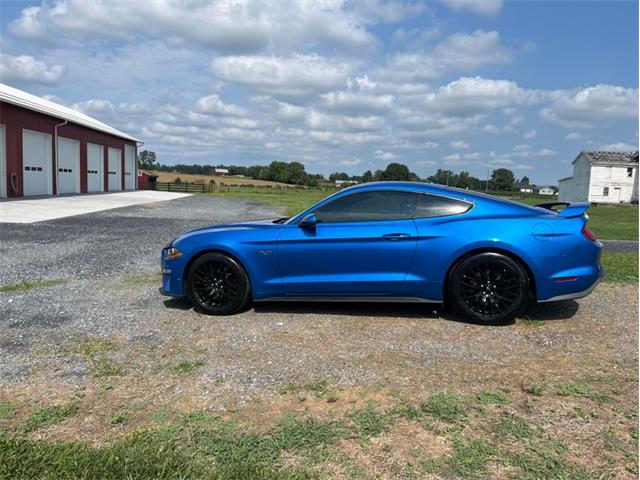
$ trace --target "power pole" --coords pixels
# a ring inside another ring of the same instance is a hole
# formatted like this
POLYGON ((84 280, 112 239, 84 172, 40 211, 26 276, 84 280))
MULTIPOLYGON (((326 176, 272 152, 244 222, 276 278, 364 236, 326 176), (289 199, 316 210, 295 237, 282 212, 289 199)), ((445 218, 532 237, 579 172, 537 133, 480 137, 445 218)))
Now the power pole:
POLYGON ((488 191, 489 177, 489 169, 487 169, 487 174, 485 188, 485 193, 489 192, 488 191))

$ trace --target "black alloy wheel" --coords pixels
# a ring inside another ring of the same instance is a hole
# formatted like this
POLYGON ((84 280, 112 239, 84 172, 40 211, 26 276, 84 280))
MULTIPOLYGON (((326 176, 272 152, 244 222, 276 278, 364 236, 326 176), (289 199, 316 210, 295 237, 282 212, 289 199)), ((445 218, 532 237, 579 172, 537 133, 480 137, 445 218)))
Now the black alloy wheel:
POLYGON ((495 325, 507 323, 524 310, 530 300, 530 291, 529 280, 526 272, 520 264, 507 256, 496 252, 486 252, 467 257, 458 264, 452 273, 449 282, 449 295, 455 309, 468 319, 478 323, 495 325))
POLYGON ((187 293, 195 307, 202 312, 215 315, 228 315, 238 312, 247 305, 250 295, 250 285, 248 277, 243 267, 235 260, 225 255, 217 253, 209 253, 198 257, 190 268, 187 280, 187 293))

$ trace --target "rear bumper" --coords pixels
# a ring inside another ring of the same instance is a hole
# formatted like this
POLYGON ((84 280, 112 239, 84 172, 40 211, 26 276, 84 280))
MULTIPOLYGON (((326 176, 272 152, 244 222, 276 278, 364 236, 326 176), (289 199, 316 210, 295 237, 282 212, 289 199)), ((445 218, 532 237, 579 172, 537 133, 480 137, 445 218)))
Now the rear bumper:
POLYGON ((578 292, 568 293, 563 294, 554 296, 550 298, 542 300, 538 300, 538 303, 542 303, 560 301, 576 299, 582 298, 590 294, 603 279, 604 273, 601 268, 599 276, 596 278, 595 282, 587 288, 578 292))

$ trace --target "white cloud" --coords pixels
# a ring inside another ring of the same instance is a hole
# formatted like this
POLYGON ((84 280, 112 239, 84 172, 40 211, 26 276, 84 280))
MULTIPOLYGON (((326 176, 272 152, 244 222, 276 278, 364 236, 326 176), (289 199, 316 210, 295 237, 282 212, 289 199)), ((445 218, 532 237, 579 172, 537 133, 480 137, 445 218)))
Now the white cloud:
POLYGON ((616 142, 618 143, 606 144, 600 145, 598 149, 604 151, 634 151, 638 150, 638 145, 632 145, 627 143, 621 142, 616 142))
POLYGON ((314 54, 287 57, 269 56, 254 56, 218 57, 212 63, 212 70, 218 77, 227 82, 252 87, 258 92, 277 96, 288 97, 307 96, 327 92, 345 86, 348 76, 352 69, 352 65, 331 60, 314 54))
POLYGON ((637 118, 638 114, 638 89, 626 88, 618 86, 598 84, 598 85, 571 92, 558 91, 553 93, 554 102, 549 106, 541 110, 540 115, 543 119, 560 126, 570 128, 591 128, 604 122, 637 118))
POLYGON ((492 124, 487 124, 483 126, 482 130, 487 133, 494 134, 496 134, 500 132, 500 129, 496 126, 492 124))
POLYGON ((438 143, 429 141, 424 144, 424 147, 428 149, 433 149, 438 148, 439 144, 438 143))
POLYGON ((394 154, 390 152, 386 152, 382 150, 376 150, 375 152, 375 156, 380 159, 388 161, 389 160, 393 160, 397 158, 397 155, 394 154))
POLYGON ((522 89, 516 82, 505 80, 493 80, 480 77, 463 77, 439 88, 435 92, 427 94, 423 97, 424 104, 430 108, 453 115, 466 116, 472 115, 513 104, 531 104, 539 98, 537 92, 522 89))
POLYGON ((537 134, 537 133, 536 129, 531 129, 523 134, 523 138, 528 139, 532 139, 536 138, 537 134))
POLYGON ((57 83, 65 72, 65 68, 61 65, 50 65, 29 55, 24 55, 14 56, 0 53, 0 78, 4 82, 15 82, 36 83, 48 85, 57 83))
POLYGON ((226 104, 220 99, 219 95, 211 95, 200 98, 196 103, 196 110, 202 113, 213 115, 225 115, 240 116, 247 115, 247 110, 241 107, 234 105, 226 104))
POLYGON ((478 14, 488 16, 495 16, 501 11, 503 4, 503 0, 440 0, 448 7, 456 11, 467 11, 478 14))
MULTIPOLYGON (((182 47, 199 46, 225 53, 257 53, 271 46, 292 49, 304 44, 325 44, 354 50, 371 48, 375 43, 374 37, 365 29, 363 17, 347 6, 346 2, 289 2, 285 8, 278 2, 258 2, 245 0, 197 1, 199 2, 159 0, 152 2, 99 2, 80 0, 59 0, 23 9, 20 17, 11 23, 10 31, 19 36, 36 39, 58 38, 62 35, 91 41, 101 37, 129 41, 139 37, 166 39, 166 43, 182 47)), ((377 15, 380 20, 395 13, 389 9, 389 13, 377 15)))
POLYGON ((459 153, 454 153, 456 154, 451 154, 443 157, 443 160, 446 162, 451 163, 455 163, 461 161, 462 157, 459 153))
POLYGON ((391 78, 395 81, 421 82, 439 77, 450 71, 467 71, 476 69, 486 65, 510 63, 512 57, 509 50, 501 45, 498 31, 489 31, 477 30, 472 33, 455 33, 429 51, 414 53, 403 53, 395 55, 384 69, 379 70, 380 76, 391 78))
POLYGON ((393 108, 394 97, 391 95, 374 95, 358 93, 347 91, 337 91, 322 95, 323 104, 326 109, 343 113, 360 114, 375 113, 380 114, 388 112, 393 108))
POLYGON ((572 132, 565 136, 565 140, 580 140, 584 138, 581 134, 576 132, 572 132))
POLYGON ((468 149, 470 148, 469 144, 461 140, 456 140, 458 141, 453 141, 450 143, 450 147, 454 149, 468 149))

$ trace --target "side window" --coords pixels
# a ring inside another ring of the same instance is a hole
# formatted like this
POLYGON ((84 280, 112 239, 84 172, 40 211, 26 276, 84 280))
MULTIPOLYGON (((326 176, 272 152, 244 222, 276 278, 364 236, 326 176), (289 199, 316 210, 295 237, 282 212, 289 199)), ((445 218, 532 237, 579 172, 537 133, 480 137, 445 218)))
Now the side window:
POLYGON ((609 187, 603 187, 603 196, 608 196, 609 194, 609 187))
POLYGON ((319 223, 332 223, 412 219, 419 194, 399 191, 373 191, 369 192, 355 193, 335 200, 313 211, 319 223))
POLYGON ((416 218, 427 218, 452 215, 460 214, 467 211, 472 207, 469 203, 453 199, 426 194, 421 194, 414 216, 416 218))

